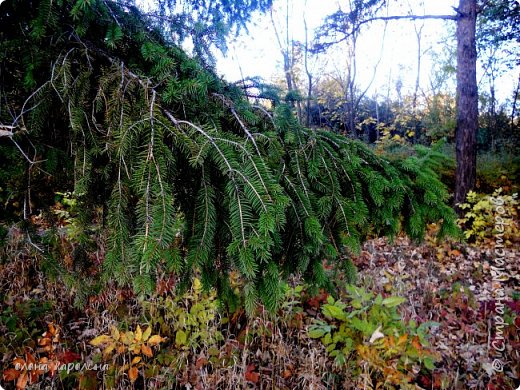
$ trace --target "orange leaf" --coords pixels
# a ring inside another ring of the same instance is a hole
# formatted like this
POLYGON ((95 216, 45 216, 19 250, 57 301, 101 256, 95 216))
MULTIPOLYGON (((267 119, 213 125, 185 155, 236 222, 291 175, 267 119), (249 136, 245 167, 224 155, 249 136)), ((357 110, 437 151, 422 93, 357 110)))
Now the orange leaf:
POLYGON ((143 354, 144 355, 148 357, 152 357, 153 355, 152 349, 148 346, 144 344, 142 345, 141 346, 141 351, 143 354))
POLYGON ((48 330, 51 336, 52 334, 52 336, 56 335, 57 330, 53 323, 48 323, 48 330))
POLYGON ((46 346, 51 344, 51 339, 47 337, 45 337, 43 338, 38 341, 38 345, 42 346, 46 346))
POLYGON ((38 377, 44 373, 42 370, 34 370, 29 372, 29 380, 30 384, 33 384, 37 382, 38 381, 38 377))
POLYGON ((15 369, 15 368, 12 368, 4 370, 3 375, 3 380, 7 382, 13 381, 19 377, 21 373, 21 371, 15 369))
POLYGON ((138 375, 138 371, 137 367, 131 367, 128 372, 128 374, 129 378, 132 383, 137 379, 138 375))
POLYGON ((408 339, 408 334, 403 334, 403 335, 399 337, 398 342, 397 344, 400 345, 405 344, 408 339))
POLYGON ((412 345, 415 347, 417 351, 420 351, 422 348, 422 346, 419 341, 417 337, 414 337, 413 341, 412 339, 412 345))
POLYGON ((59 368, 60 366, 60 362, 55 360, 51 361, 50 361, 48 365, 49 374, 51 377, 54 376, 54 375, 59 368))
POLYGON ((36 362, 36 360, 32 354, 28 353, 26 353, 26 360, 27 364, 31 364, 32 362, 33 366, 36 362))
POLYGON ((292 376, 292 372, 289 370, 287 369, 283 371, 282 375, 284 379, 287 379, 291 377, 292 376))
POLYGON ((47 346, 41 348, 36 351, 38 352, 50 352, 52 350, 52 346, 51 345, 47 345, 47 346))
POLYGON ((17 381, 16 384, 16 389, 19 390, 25 389, 26 386, 29 378, 27 372, 23 372, 22 375, 19 376, 17 381))
POLYGON ((155 336, 151 336, 148 341, 148 344, 152 346, 157 345, 165 340, 165 339, 158 335, 153 335, 155 336))
POLYGON ((17 370, 23 370, 24 369, 25 361, 21 358, 18 357, 13 360, 13 364, 17 370))

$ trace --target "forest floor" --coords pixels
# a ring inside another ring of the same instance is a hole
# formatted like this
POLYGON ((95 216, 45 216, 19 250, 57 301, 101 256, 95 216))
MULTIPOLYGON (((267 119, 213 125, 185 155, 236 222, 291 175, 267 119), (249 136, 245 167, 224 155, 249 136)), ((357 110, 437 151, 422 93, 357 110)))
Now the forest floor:
POLYGON ((514 381, 515 390, 520 384, 520 340, 518 336, 520 307, 520 252, 511 250, 507 252, 507 263, 498 265, 493 239, 478 246, 457 243, 448 240, 437 244, 430 236, 424 244, 415 245, 407 237, 401 237, 391 244, 385 239, 376 239, 367 243, 362 253, 356 260, 364 284, 371 285, 377 291, 388 291, 407 298, 408 302, 401 307, 402 317, 436 321, 441 325, 431 334, 431 346, 442 355, 432 375, 433 383, 423 382, 424 388, 477 389, 508 389, 514 381), (506 322, 514 325, 504 327, 504 343, 494 342, 500 338, 502 328, 497 327, 499 320, 508 317, 506 322), (499 301, 495 299, 503 289, 505 295, 503 302, 507 309, 501 311, 499 301), (500 281, 493 278, 494 267, 501 268, 500 281), (504 382, 504 376, 494 370, 503 370, 512 380, 508 384, 504 382), (501 355, 494 347, 506 349, 501 355))
MULTIPOLYGON (((309 337, 309 327, 324 318, 320 310, 330 297, 323 291, 314 296, 307 295, 305 286, 293 279, 280 309, 274 317, 260 309, 255 317, 247 318, 240 306, 227 316, 218 310, 214 294, 204 294, 197 285, 180 298, 173 293, 174 279, 165 277, 158 283, 156 295, 142 302, 130 290, 114 288, 86 297, 83 308, 75 308, 73 303, 79 290, 67 288, 67 280, 52 280, 42 271, 45 267, 40 251, 17 228, 11 228, 7 249, 12 258, 0 265, 0 372, 4 372, 0 384, 5 388, 76 388, 85 389, 108 388, 193 388, 200 389, 255 388, 268 389, 397 388, 424 389, 516 389, 520 384, 520 343, 518 335, 520 324, 519 268, 520 258, 518 251, 508 250, 505 264, 498 265, 494 241, 490 239, 478 246, 446 240, 438 243, 430 233, 424 242, 418 244, 401 235, 393 243, 384 238, 367 241, 360 254, 353 259, 359 270, 358 285, 383 297, 398 296, 406 299, 398 308, 402 321, 422 323, 429 321, 436 323, 429 332, 430 348, 436 358, 434 366, 427 369, 414 365, 404 374, 408 385, 392 385, 388 372, 382 370, 379 376, 363 368, 363 360, 347 359, 358 368, 357 374, 343 366, 338 366, 318 339, 309 337), (42 370, 20 368, 15 364, 43 363, 48 365, 42 370), (377 382, 384 373, 386 380, 377 382), (71 368, 66 371, 58 366, 71 368)), ((90 280, 87 272, 84 283, 90 280)))

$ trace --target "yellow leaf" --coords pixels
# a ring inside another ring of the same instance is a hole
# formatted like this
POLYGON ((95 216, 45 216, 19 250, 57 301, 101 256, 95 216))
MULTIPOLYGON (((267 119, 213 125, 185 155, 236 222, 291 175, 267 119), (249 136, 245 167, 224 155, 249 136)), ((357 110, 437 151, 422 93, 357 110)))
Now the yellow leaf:
POLYGON ((113 343, 109 345, 103 350, 103 356, 106 358, 112 353, 116 346, 116 345, 117 344, 113 343))
POLYGON ((114 326, 112 326, 111 329, 111 335, 114 340, 117 341, 120 339, 120 333, 118 329, 114 326))
POLYGON ((197 278, 195 278, 193 282, 193 288, 196 290, 200 290, 202 286, 201 287, 201 283, 199 279, 197 278))
POLYGON ((131 362, 131 365, 133 365, 138 363, 143 359, 139 356, 137 356, 133 358, 131 362))
POLYGON ((129 331, 121 335, 121 340, 125 345, 129 345, 133 343, 134 339, 134 333, 129 331))
POLYGON ((111 336, 107 335, 100 335, 90 341, 90 344, 94 346, 99 346, 103 344, 107 344, 111 342, 112 342, 112 340, 111 336))
POLYGON ((128 375, 131 382, 134 383, 138 376, 138 371, 137 367, 131 367, 128 371, 128 375))
POLYGON ((152 328, 149 326, 144 332, 142 338, 143 342, 146 342, 150 336, 151 334, 152 328))
POLYGON ((134 337, 136 342, 140 342, 142 338, 142 330, 140 326, 141 325, 138 325, 135 333, 135 337, 134 337))
POLYGON ((154 335, 153 337, 152 335, 148 341, 148 344, 152 346, 157 345, 165 340, 161 336, 157 335, 154 335))

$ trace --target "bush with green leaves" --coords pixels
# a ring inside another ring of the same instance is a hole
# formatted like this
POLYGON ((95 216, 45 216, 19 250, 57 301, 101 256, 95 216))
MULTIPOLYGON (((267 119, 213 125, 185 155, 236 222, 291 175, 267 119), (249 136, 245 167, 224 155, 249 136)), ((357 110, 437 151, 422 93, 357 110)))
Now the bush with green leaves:
POLYGON ((199 279, 195 278, 191 289, 182 295, 167 296, 159 296, 155 300, 141 302, 147 321, 163 335, 169 337, 180 351, 184 351, 196 353, 209 346, 214 346, 224 339, 219 329, 220 319, 218 312, 218 302, 214 291, 210 293, 204 293, 199 279))
POLYGON ((470 241, 479 244, 488 239, 492 239, 495 233, 500 233, 500 237, 504 245, 508 247, 512 246, 512 242, 518 239, 520 231, 518 219, 518 194, 503 194, 502 187, 490 194, 480 194, 470 190, 467 196, 467 202, 459 206, 463 213, 463 217, 457 220, 459 226, 463 229, 465 238, 470 241), (497 221, 497 217, 502 218, 500 224, 502 231, 496 231, 497 221))
POLYGON ((308 335, 312 338, 321 340, 330 356, 335 358, 336 365, 349 367, 349 371, 362 378, 363 384, 372 383, 371 388, 377 388, 381 385, 407 387, 415 376, 414 367, 422 367, 429 370, 433 369, 436 355, 429 347, 427 336, 431 328, 440 325, 432 322, 425 322, 419 325, 414 321, 404 322, 396 308, 406 300, 404 298, 391 296, 384 299, 380 294, 376 295, 361 288, 350 285, 347 288, 347 303, 340 299, 336 300, 329 296, 326 303, 321 308, 324 318, 315 320, 308 330, 308 335))
POLYGON ((54 190, 75 193, 80 220, 87 228, 96 210, 101 210, 107 244, 101 275, 102 281, 132 286, 140 294, 152 293, 158 273, 176 272, 186 290, 196 269, 200 269, 203 288, 215 287, 222 298, 233 296, 228 274, 235 269, 243 276, 245 307, 250 314, 258 301, 274 311, 283 296, 281 281, 298 272, 311 285, 328 285, 323 260, 336 265, 345 253, 358 250, 368 233, 393 236, 402 230, 415 239, 423 238, 427 222, 442 221, 440 235, 456 232, 455 215, 447 203, 449 195, 433 170, 440 163, 437 155, 427 148, 417 147, 412 156, 392 161, 376 155, 365 145, 328 131, 302 128, 294 118, 290 104, 277 103, 272 111, 248 101, 239 87, 225 82, 210 68, 167 40, 151 21, 126 3, 40 0, 32 3, 10 2, 3 4, 9 14, 0 16, 1 33, 0 60, 2 79, 0 122, 15 127, 13 139, 24 148, 30 142, 41 156, 50 149, 62 151, 74 168, 68 177, 72 187, 54 190))

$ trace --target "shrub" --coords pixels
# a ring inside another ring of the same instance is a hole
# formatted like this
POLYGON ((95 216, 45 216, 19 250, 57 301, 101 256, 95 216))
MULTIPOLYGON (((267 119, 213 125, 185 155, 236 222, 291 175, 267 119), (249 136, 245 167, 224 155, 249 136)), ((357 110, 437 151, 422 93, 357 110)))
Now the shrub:
POLYGON ((432 322, 426 322, 419 325, 413 320, 407 323, 403 321, 395 308, 406 300, 399 297, 382 297, 353 286, 347 286, 347 303, 329 297, 321 309, 324 319, 315 321, 309 328, 308 334, 312 338, 320 339, 325 346, 330 356, 334 357, 337 365, 347 367, 350 371, 355 373, 366 383, 372 383, 376 389, 383 384, 399 386, 403 388, 410 384, 415 375, 414 369, 417 365, 429 370, 433 369, 436 356, 428 347, 427 335, 431 327, 439 325, 432 322))
POLYGON ((518 207, 519 203, 517 194, 508 195, 502 194, 502 187, 494 191, 492 195, 486 194, 479 194, 470 190, 467 196, 467 202, 459 206, 464 212, 463 217, 458 220, 458 224, 463 228, 465 238, 472 242, 479 244, 485 240, 491 238, 496 231, 495 229, 496 223, 495 216, 499 216, 505 220, 503 236, 504 241, 507 245, 511 245, 512 240, 517 239, 520 234, 518 219, 518 207), (497 214, 497 199, 503 208, 503 213, 497 214))

